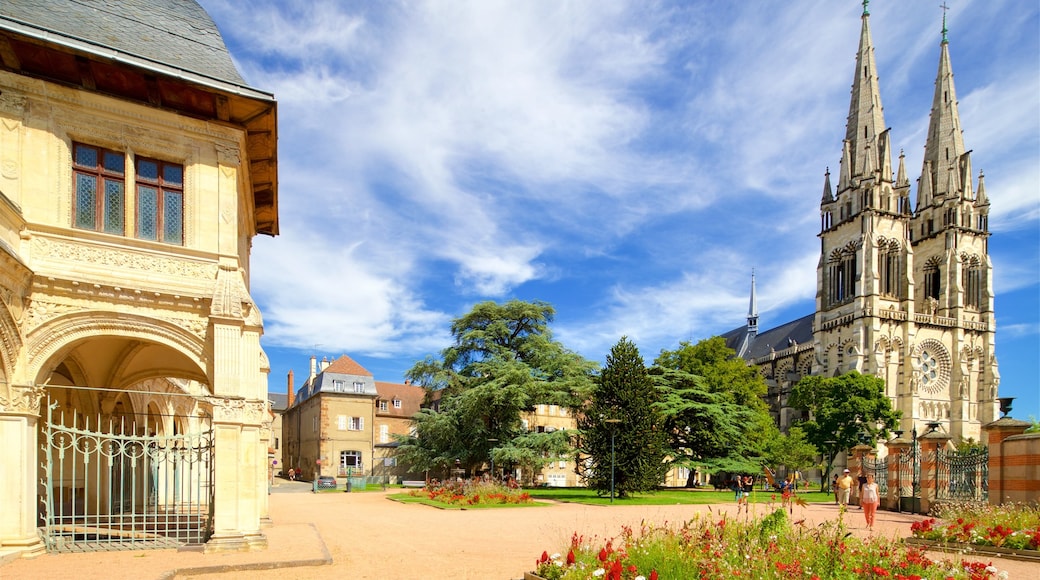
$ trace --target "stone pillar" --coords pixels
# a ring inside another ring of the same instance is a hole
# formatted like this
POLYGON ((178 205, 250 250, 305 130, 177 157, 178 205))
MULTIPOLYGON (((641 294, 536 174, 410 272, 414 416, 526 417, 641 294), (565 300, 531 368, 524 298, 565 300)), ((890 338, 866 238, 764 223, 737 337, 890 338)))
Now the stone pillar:
POLYGON ((938 452, 944 449, 952 438, 948 433, 944 431, 938 423, 929 423, 929 430, 918 438, 922 455, 920 484, 921 494, 921 513, 928 513, 936 500, 938 487, 944 482, 939 481, 938 464, 938 452))
POLYGON ((260 531, 262 507, 258 495, 262 490, 266 495, 266 452, 261 453, 260 428, 261 415, 266 409, 266 402, 214 397, 209 400, 213 401, 215 450, 213 455, 214 467, 214 532, 206 547, 206 552, 249 551, 267 548, 267 539, 260 531))
MULTIPOLYGON (((1023 434, 1032 424, 1005 416, 997 420, 987 424, 982 427, 988 446, 988 475, 989 479, 988 498, 990 505, 1000 505, 1009 499, 1009 492, 1017 491, 1018 484, 1016 480, 1025 478, 1015 478, 1015 468, 1023 466, 1025 458, 1010 456, 1005 450, 1005 441, 1009 438, 1023 434)), ((1039 493, 1032 498, 1040 497, 1039 493)))
POLYGON ((16 551, 23 557, 34 557, 44 553, 45 547, 37 531, 38 499, 37 483, 39 466, 38 455, 38 436, 40 404, 44 391, 42 387, 8 385, 8 398, 0 395, 0 498, 0 555, 16 551))
POLYGON ((901 500, 901 489, 904 484, 912 485, 912 482, 902 482, 900 468, 903 456, 909 452, 912 445, 912 441, 899 436, 887 443, 889 454, 887 458, 887 495, 882 501, 882 508, 894 511, 902 511, 901 500))

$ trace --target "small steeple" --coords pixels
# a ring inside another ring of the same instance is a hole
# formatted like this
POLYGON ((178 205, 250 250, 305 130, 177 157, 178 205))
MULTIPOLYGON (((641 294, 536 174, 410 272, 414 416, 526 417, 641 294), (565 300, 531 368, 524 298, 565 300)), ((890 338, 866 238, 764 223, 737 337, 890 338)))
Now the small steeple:
POLYGON ((902 149, 899 156, 899 163, 897 172, 897 176, 895 184, 896 188, 908 187, 910 184, 906 173, 905 164, 905 155, 902 149))
POLYGON ((978 181, 978 189, 975 204, 976 207, 988 207, 989 203, 988 198, 985 192, 984 179, 984 173, 980 170, 978 181))
POLYGON ((931 205, 933 188, 932 184, 933 176, 931 169, 931 161, 925 159, 925 167, 918 182, 917 210, 919 211, 931 205))
POLYGON ((757 301, 756 294, 755 278, 754 269, 752 271, 751 290, 748 315, 747 319, 748 325, 748 334, 753 336, 757 335, 758 323, 757 301))
POLYGON ((825 174, 825 181, 823 189, 823 194, 822 198, 821 205, 833 202, 834 200, 831 182, 830 177, 829 167, 827 167, 825 174))

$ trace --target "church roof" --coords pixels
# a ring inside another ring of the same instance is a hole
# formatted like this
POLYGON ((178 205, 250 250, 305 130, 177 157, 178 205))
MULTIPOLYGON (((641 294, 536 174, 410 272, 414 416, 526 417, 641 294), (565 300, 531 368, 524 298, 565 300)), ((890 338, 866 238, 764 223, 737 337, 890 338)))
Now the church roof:
POLYGON ((744 326, 733 329, 720 335, 726 342, 727 347, 734 349, 741 358, 751 361, 767 356, 774 351, 781 351, 798 345, 811 344, 813 340, 812 327, 814 315, 810 314, 803 317, 756 334, 748 332, 748 326, 744 326))
POLYGON ((90 2, 76 2, 65 0, 13 0, 0 3, 0 26, 57 44, 106 56, 115 60, 132 61, 138 66, 163 65, 240 87, 248 86, 237 70, 213 20, 199 4, 192 0, 171 2, 164 0, 94 0, 90 2))

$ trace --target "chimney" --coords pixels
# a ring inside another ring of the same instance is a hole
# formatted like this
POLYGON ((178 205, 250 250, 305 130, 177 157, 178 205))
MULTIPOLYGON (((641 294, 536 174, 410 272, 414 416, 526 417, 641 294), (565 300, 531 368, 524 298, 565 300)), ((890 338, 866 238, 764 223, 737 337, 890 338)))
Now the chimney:
POLYGON ((330 361, 325 357, 323 357, 321 363, 321 371, 324 372, 330 365, 330 361))
POLYGON ((294 374, 293 370, 289 370, 287 377, 287 409, 292 407, 294 403, 294 374))
POLYGON ((316 356, 312 355, 310 362, 310 373, 308 381, 312 380, 316 375, 316 356))

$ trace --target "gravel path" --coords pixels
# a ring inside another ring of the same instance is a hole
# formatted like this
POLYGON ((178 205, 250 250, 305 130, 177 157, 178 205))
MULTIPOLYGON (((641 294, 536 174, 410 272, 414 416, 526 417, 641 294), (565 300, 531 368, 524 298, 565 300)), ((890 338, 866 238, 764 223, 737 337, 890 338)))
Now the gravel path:
MULTIPOLYGON (((270 549, 247 554, 206 554, 166 550, 133 552, 47 555, 31 560, 18 560, 0 566, 0 578, 62 578, 124 580, 195 577, 204 572, 207 576, 230 580, 244 580, 334 578, 401 580, 436 579, 509 580, 521 577, 543 550, 554 551, 565 547, 575 530, 586 536, 613 537, 624 525, 638 526, 644 520, 660 524, 683 521, 708 510, 736 517, 736 505, 614 506, 553 505, 549 507, 452 511, 388 501, 383 492, 310 494, 308 484, 281 481, 270 498, 273 526, 265 529, 270 549)), ((879 511, 874 534, 901 537, 908 533, 910 523, 923 517, 879 511)), ((832 504, 818 504, 803 508, 795 506, 794 519, 805 518, 810 525, 838 517, 838 508, 832 504)), ((1010 579, 1040 579, 1040 565, 1010 560, 992 560, 998 568, 1008 571, 1010 579)), ((846 516, 854 534, 868 535, 860 510, 853 508, 846 516)), ((758 505, 759 516, 768 509, 758 505)))

